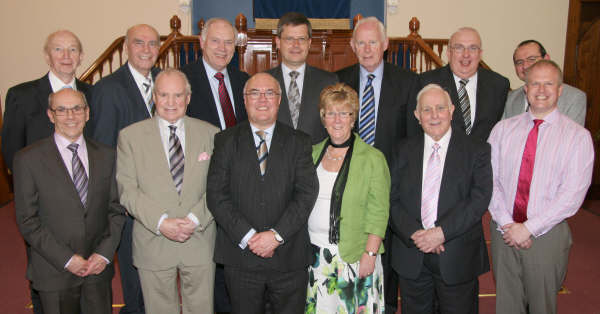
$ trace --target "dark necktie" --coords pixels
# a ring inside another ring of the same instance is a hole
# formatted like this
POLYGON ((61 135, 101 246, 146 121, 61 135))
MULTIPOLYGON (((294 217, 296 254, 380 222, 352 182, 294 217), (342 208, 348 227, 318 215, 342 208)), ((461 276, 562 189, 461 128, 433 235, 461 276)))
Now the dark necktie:
POLYGON ((290 113, 291 118, 294 128, 297 128, 299 117, 300 105, 301 101, 299 88, 296 80, 300 73, 296 71, 291 71, 289 74, 291 78, 288 91, 288 102, 290 113))
POLYGON ((259 145, 257 147, 257 152, 259 164, 261 175, 265 176, 264 175, 266 171, 267 161, 268 151, 265 139, 265 135, 264 131, 260 130, 255 132, 256 133, 260 139, 259 145))
POLYGON ((224 76, 222 72, 218 72, 213 76, 218 79, 219 83, 218 89, 219 93, 219 99, 222 111, 226 126, 226 129, 236 125, 236 118, 234 113, 233 108, 227 89, 226 85, 224 81, 224 76))
POLYGON ((525 147, 522 158, 518 180, 517 191, 514 204, 513 213, 513 220, 518 223, 521 223, 527 220, 527 209, 531 182, 535 159, 536 150, 539 127, 543 120, 535 119, 534 122, 534 126, 529 133, 527 138, 525 147))
POLYGON ((374 89, 372 85, 372 82, 375 77, 375 74, 369 74, 368 79, 363 92, 362 103, 360 110, 359 125, 359 136, 368 144, 373 145, 375 138, 375 106, 374 89))
POLYGON ((169 148, 169 158, 170 170, 176 190, 180 195, 182 186, 184 173, 184 153, 179 139, 176 134, 177 127, 173 125, 170 125, 169 148))
POLYGON ((85 208, 87 205, 88 179, 86 174, 85 169, 77 153, 78 148, 79 144, 73 143, 66 147, 72 152, 72 159, 71 163, 73 180, 75 187, 79 195, 81 201, 85 208))
POLYGON ((461 111, 463 116, 466 134, 468 135, 471 133, 472 127, 471 114, 470 103, 468 94, 466 90, 466 85, 470 80, 460 80, 460 87, 458 91, 458 94, 461 111))

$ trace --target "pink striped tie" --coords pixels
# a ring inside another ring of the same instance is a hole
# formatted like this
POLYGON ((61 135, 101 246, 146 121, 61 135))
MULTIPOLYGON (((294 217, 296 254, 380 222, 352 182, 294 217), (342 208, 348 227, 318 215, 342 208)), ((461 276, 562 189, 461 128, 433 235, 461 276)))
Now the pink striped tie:
POLYGON ((437 217, 437 208, 439 196, 439 192, 441 181, 441 160, 438 151, 440 147, 439 143, 434 143, 433 147, 433 151, 429 159, 422 189, 421 215, 423 227, 426 229, 433 228, 437 217))

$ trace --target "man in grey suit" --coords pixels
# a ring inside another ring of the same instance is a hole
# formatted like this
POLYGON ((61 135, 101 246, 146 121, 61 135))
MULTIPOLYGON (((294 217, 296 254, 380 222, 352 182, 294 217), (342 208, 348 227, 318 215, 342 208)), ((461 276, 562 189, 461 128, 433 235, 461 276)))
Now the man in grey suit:
POLYGON ((41 140, 19 151, 14 157, 14 179, 16 220, 20 231, 28 245, 27 277, 32 283, 32 287, 39 292, 44 314, 110 313, 112 309, 111 280, 114 274, 113 259, 119 241, 124 219, 124 209, 119 205, 115 179, 115 150, 83 136, 83 129, 89 117, 89 108, 82 92, 71 89, 64 89, 49 96, 47 114, 55 129, 54 135, 41 140))
MULTIPOLYGON (((563 89, 558 101, 558 110, 579 124, 585 127, 585 119, 587 106, 586 95, 583 91, 564 83, 562 85, 563 89)), ((525 83, 525 70, 540 59, 550 60, 550 56, 545 49, 542 44, 535 40, 531 39, 520 43, 514 51, 513 58, 516 73, 521 80, 525 83)), ((520 88, 510 91, 508 95, 504 112, 503 119, 510 118, 529 110, 529 104, 524 89, 523 85, 520 88)))
POLYGON ((300 130, 310 135, 312 144, 318 143, 326 137, 327 133, 321 122, 318 106, 320 93, 323 88, 338 82, 337 75, 308 65, 306 61, 311 43, 312 29, 310 22, 302 13, 290 12, 285 14, 279 19, 276 40, 276 44, 281 54, 282 63, 278 66, 266 71, 276 78, 282 87, 281 104, 277 119, 295 129, 300 130))
POLYGON ((138 270, 147 313, 180 313, 183 306, 183 313, 213 313, 213 287, 215 266, 213 257, 216 229, 212 216, 207 209, 205 200, 206 182, 210 158, 213 148, 213 137, 219 129, 206 122, 184 116, 190 100, 191 88, 184 73, 174 69, 167 69, 157 76, 153 93, 153 98, 156 108, 156 115, 152 118, 134 124, 122 130, 119 136, 117 152, 117 180, 121 202, 134 218, 133 237, 133 261, 138 270), (177 283, 178 274, 181 284, 178 290, 177 283), (180 306, 179 294, 183 298, 180 306))

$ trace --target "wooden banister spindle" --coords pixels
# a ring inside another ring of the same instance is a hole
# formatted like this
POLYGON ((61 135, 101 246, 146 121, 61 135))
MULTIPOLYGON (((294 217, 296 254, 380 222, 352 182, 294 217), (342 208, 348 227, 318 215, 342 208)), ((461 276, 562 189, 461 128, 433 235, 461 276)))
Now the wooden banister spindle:
POLYGON ((243 71, 245 66, 244 61, 244 56, 248 40, 247 33, 247 18, 241 13, 236 16, 235 21, 235 27, 238 33, 237 32, 236 44, 236 48, 238 53, 239 69, 243 71))
POLYGON ((199 36, 201 34, 202 30, 204 27, 205 23, 204 19, 200 19, 197 23, 198 33, 199 36))
POLYGON ((354 28, 358 22, 359 20, 363 18, 363 15, 359 13, 358 15, 357 13, 353 19, 352 29, 354 29, 354 28))

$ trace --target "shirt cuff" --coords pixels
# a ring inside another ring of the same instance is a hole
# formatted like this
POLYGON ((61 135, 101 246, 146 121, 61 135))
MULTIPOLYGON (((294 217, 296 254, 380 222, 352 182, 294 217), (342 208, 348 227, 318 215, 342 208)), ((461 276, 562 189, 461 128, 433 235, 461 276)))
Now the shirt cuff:
POLYGON ((247 247, 247 243, 254 234, 256 234, 256 230, 253 228, 248 231, 248 232, 242 239, 238 245, 242 250, 246 248, 247 247))
POLYGON ((107 264, 107 265, 110 264, 110 261, 105 257, 101 255, 96 253, 96 254, 102 258, 107 264))
POLYGON ((74 256, 72 256, 67 262, 64 267, 64 269, 68 269, 67 268, 72 260, 74 256))
POLYGON ((193 222, 194 222, 196 226, 200 226, 200 224, 199 220, 196 216, 196 215, 190 212, 187 216, 187 218, 188 218, 193 222))
POLYGON ((162 223, 164 220, 164 219, 168 218, 168 214, 164 213, 166 214, 161 215, 161 217, 159 219, 157 226, 157 234, 163 234, 160 231, 160 227, 162 223))

